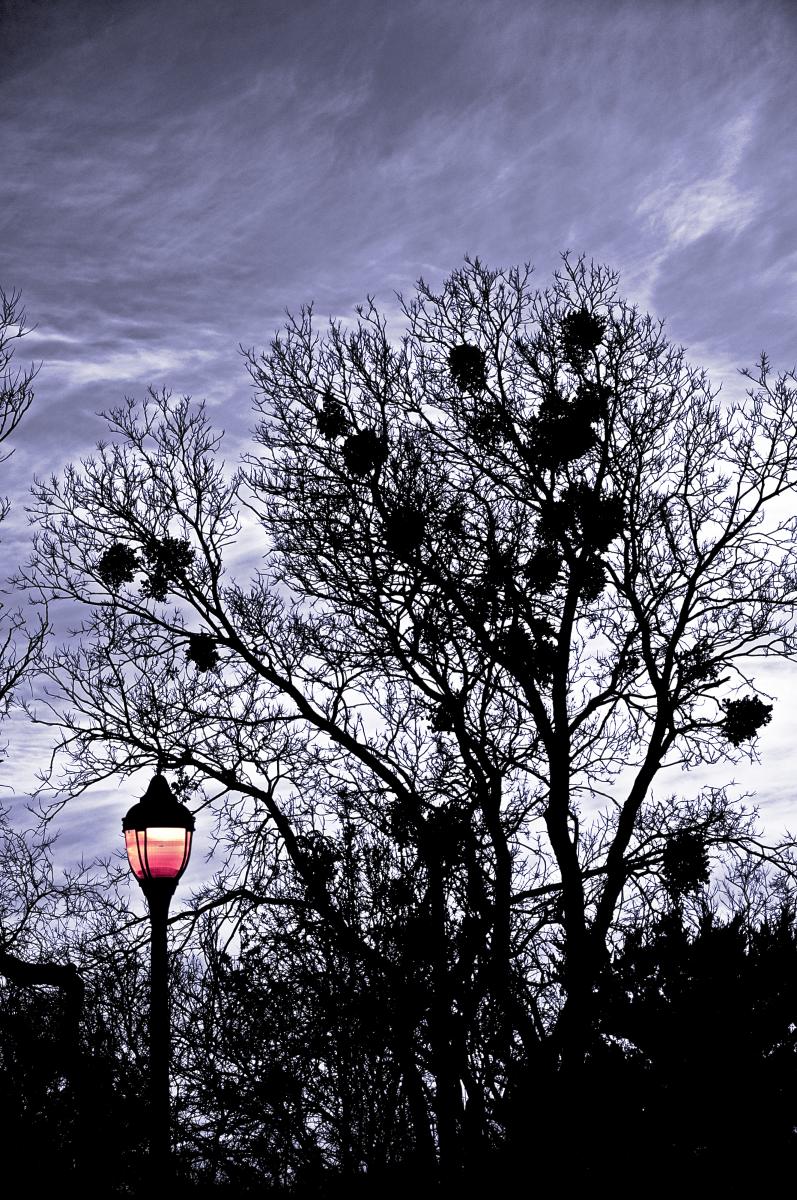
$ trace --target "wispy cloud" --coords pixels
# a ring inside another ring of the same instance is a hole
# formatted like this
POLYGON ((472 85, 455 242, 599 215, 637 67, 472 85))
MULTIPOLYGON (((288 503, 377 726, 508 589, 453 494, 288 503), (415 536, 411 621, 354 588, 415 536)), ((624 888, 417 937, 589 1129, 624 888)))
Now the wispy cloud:
POLYGON ((216 356, 213 352, 197 349, 174 352, 141 348, 98 356, 92 360, 51 358, 48 365, 58 372, 60 378, 67 386, 74 387, 90 383, 114 384, 120 381, 171 378, 213 361, 216 356))
POLYGON ((637 206, 636 214, 646 219, 655 231, 662 230, 668 247, 682 247, 716 230, 734 236, 748 225, 762 205, 762 190, 748 181, 738 182, 734 178, 745 148, 752 142, 754 121, 752 113, 743 113, 734 118, 727 128, 718 135, 716 149, 717 163, 715 168, 706 172, 700 169, 702 164, 681 160, 669 179, 654 178, 648 194, 637 206))

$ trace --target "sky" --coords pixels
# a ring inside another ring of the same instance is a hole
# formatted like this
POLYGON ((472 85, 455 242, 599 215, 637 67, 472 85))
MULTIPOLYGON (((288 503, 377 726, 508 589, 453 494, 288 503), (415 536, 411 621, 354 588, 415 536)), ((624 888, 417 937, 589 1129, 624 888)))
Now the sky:
MULTIPOLYGON (((368 294, 397 316, 396 292, 410 293, 420 275, 435 286, 469 254, 494 267, 531 262, 543 287, 566 248, 617 268, 623 294, 666 321, 668 333, 733 396, 745 387, 737 372, 766 349, 776 369, 794 366, 797 259, 795 200, 797 5, 779 2, 558 0, 120 0, 0 0, 0 286, 20 289, 34 331, 25 346, 40 366, 35 403, 17 433, 0 484, 15 506, 2 532, 2 576, 26 556, 30 535, 24 513, 30 482, 90 453, 105 428, 97 413, 152 385, 206 399, 233 452, 254 424, 240 346, 265 348, 291 309, 313 300, 318 314, 347 317, 368 294)), ((760 740, 762 765, 735 769, 731 776, 756 791, 768 830, 795 824, 797 759, 792 715, 797 669, 778 664, 758 676, 781 701, 760 740)), ((127 786, 97 789, 64 815, 64 846, 107 854, 120 844, 119 818, 135 797, 127 786)), ((10 754, 0 770, 0 798, 22 806, 47 743, 17 716, 3 730, 10 754)), ((694 787, 682 777, 669 779, 670 791, 694 787)))

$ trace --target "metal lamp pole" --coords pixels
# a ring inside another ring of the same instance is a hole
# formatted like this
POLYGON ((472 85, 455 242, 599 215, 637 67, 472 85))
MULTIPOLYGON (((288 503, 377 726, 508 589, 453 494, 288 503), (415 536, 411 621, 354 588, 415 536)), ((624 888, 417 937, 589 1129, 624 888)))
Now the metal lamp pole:
POLYGON ((167 782, 158 771, 139 803, 129 810, 122 822, 129 862, 147 900, 151 926, 150 1073, 150 1160, 154 1179, 164 1179, 170 1172, 171 1161, 170 1106, 170 1054, 167 929, 169 905, 177 884, 188 863, 195 823, 193 816, 186 807, 178 802, 167 782))

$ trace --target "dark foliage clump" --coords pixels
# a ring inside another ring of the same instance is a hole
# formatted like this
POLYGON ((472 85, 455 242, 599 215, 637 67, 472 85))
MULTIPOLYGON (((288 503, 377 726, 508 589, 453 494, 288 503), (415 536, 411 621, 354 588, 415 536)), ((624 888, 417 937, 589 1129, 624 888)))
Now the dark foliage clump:
POLYGON ((118 592, 122 585, 132 581, 135 573, 141 566, 140 559, 132 548, 120 542, 115 542, 100 558, 97 569, 99 577, 109 592, 114 593, 118 592))
POLYGON ((142 595, 158 601, 165 601, 169 584, 183 577, 194 558, 194 551, 186 540, 168 536, 160 540, 154 540, 147 545, 144 550, 146 561, 147 577, 142 586, 142 595))
POLYGON ((500 590, 512 592, 515 574, 517 566, 513 551, 507 547, 497 544, 494 540, 490 539, 486 548, 486 554, 484 586, 497 594, 500 590))
POLYGON ((426 833, 435 848, 435 852, 443 862, 455 863, 460 856, 461 848, 468 838, 467 816, 454 804, 434 808, 428 814, 426 821, 426 833))
POLYGON ((398 506, 386 515, 384 520, 385 530, 385 540, 388 547, 398 558, 407 561, 417 553, 426 532, 427 518, 423 509, 416 505, 407 504, 398 506))
POLYGON ((326 391, 323 396, 321 409, 316 410, 316 421, 319 431, 326 440, 331 441, 345 434, 348 429, 348 421, 342 404, 330 391, 326 391))
POLYGON ((718 663, 711 660, 711 645, 704 639, 699 639, 694 646, 678 657, 678 661, 681 681, 685 684, 692 684, 709 680, 717 680, 720 668, 718 663))
POLYGON ((532 422, 526 454, 531 461, 545 469, 554 469, 583 457, 597 443, 597 432, 594 426, 608 416, 608 401, 611 395, 611 388, 588 381, 582 381, 572 397, 565 397, 556 389, 551 389, 541 403, 536 416, 532 422))
POLYGON ((513 625, 503 631, 500 638, 501 648, 504 654, 516 664, 523 664, 527 671, 531 669, 536 657, 534 640, 527 630, 518 625, 513 625))
POLYGON ((209 633, 191 633, 189 637, 189 643, 186 655, 187 661, 192 662, 200 673, 204 673, 213 669, 218 665, 219 657, 215 640, 209 633))
POLYGON ((601 492, 596 494, 586 483, 570 484, 559 500, 548 503, 542 510, 540 522, 540 532, 544 540, 567 538, 578 548, 601 552, 606 550, 610 544, 622 531, 624 514, 622 500, 618 495, 601 492))
POLYGON ((440 529, 446 534, 458 539, 463 536, 465 525, 465 508, 461 501, 455 501, 444 513, 440 521, 440 529))
POLYGON ((538 424, 535 429, 535 435, 530 448, 533 459, 543 468, 554 469, 567 463, 575 461, 587 454, 595 444, 597 439, 595 431, 589 423, 579 420, 577 414, 566 414, 562 419, 538 424))
POLYGON ((583 367, 589 354, 594 351, 601 342, 606 326, 606 320, 584 308, 580 308, 568 314, 561 321, 561 337, 563 354, 567 361, 577 368, 583 367))
POLYGON ((351 474, 357 477, 365 477, 386 462, 387 454, 387 448, 386 439, 371 429, 365 429, 348 437, 344 443, 342 450, 344 462, 347 469, 351 474))
POLYGON ((626 1163, 641 1173, 654 1163, 670 1187, 698 1184, 702 1194, 757 1194, 762 1174, 794 1168, 796 1115, 794 1080, 797 937, 790 909, 753 928, 737 913, 724 923, 707 911, 696 929, 677 906, 650 929, 633 928, 601 983, 598 1022, 604 1036, 592 1051, 589 1073, 591 1090, 611 1099, 598 1113, 590 1134, 595 1166, 587 1175, 599 1185, 602 1149, 617 1127, 624 1129, 626 1163), (707 1089, 714 1095, 757 1098, 744 1108, 743 1121, 726 1105, 707 1102, 707 1089))
POLYGON ((297 836, 297 844, 304 858, 306 868, 315 883, 324 887, 328 886, 334 877, 337 865, 341 860, 341 854, 339 845, 334 839, 317 831, 311 831, 297 836))
POLYGON ((451 702, 441 702, 439 706, 434 710, 430 724, 432 730, 436 732, 452 732, 455 727, 456 712, 455 712, 451 702))
POLYGON ((593 423, 607 419, 609 415, 609 402, 613 394, 610 386, 594 382, 590 380, 581 380, 576 388, 575 405, 584 418, 593 423))
POLYGON ((596 494, 588 487, 582 486, 574 497, 576 518, 580 526, 583 544, 591 549, 600 552, 605 551, 611 543, 622 532, 624 515, 622 499, 619 495, 603 493, 596 494))
POLYGON ((482 392, 486 386, 486 353, 478 347, 464 343, 452 347, 448 355, 448 364, 453 382, 461 391, 482 392))
POLYGON ((725 717, 720 726, 727 739, 735 746, 746 740, 752 739, 762 727, 770 722, 773 706, 765 704, 757 697, 749 696, 729 701, 725 705, 725 717))
POLYGON ((528 630, 519 625, 513 625, 503 632, 500 639, 502 652, 513 662, 516 668, 520 665, 538 683, 543 685, 550 681, 555 665, 557 650, 554 629, 545 619, 535 619, 530 621, 528 630))
POLYGON ((667 889, 673 897, 680 897, 699 890, 709 879, 709 863, 708 854, 702 837, 697 832, 684 830, 677 832, 670 837, 664 850, 662 858, 662 871, 667 889))
POLYGON ((525 566, 523 572, 532 590, 539 593, 547 593, 553 588, 560 573, 562 562, 561 552, 554 545, 542 543, 533 550, 525 566))
POLYGON ((596 444, 597 436, 592 424, 598 419, 593 403, 586 403, 580 396, 567 400, 557 392, 552 392, 541 404, 531 428, 531 434, 527 454, 538 465, 547 469, 553 469, 582 457, 596 444))
POLYGON ((590 554, 580 562, 578 570, 579 588, 580 593, 585 600, 589 602, 595 601, 605 588, 607 580, 606 572, 598 555, 590 554))
POLYGON ((505 418, 501 408, 488 398, 480 398, 475 409, 466 415, 466 421, 468 432, 478 443, 485 444, 493 443, 501 438, 505 425, 505 418))

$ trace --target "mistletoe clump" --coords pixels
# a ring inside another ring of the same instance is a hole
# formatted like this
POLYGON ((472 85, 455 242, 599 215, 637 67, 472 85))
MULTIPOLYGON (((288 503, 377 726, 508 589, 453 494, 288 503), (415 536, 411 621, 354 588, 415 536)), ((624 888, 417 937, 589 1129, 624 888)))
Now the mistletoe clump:
POLYGON ((442 701, 433 712, 430 724, 431 728, 434 732, 453 732, 457 715, 451 701, 442 701))
POLYGON ((709 858, 703 839, 697 832, 682 830, 672 835, 668 840, 662 856, 662 872, 668 892, 674 897, 679 897, 699 890, 709 879, 709 858))
POLYGON ((342 404, 328 389, 323 396, 321 408, 316 411, 316 423, 320 433, 328 441, 332 441, 346 433, 348 429, 348 421, 342 404))
POLYGON ((621 497, 614 493, 600 492, 596 495, 589 487, 583 486, 575 498, 575 509, 584 544, 590 548, 599 552, 605 551, 614 539, 619 536, 623 528, 624 511, 621 497))
POLYGON ((608 402, 612 393, 609 387, 582 379, 572 396, 566 398, 555 386, 549 389, 530 425, 530 434, 525 456, 545 469, 554 469, 583 457, 597 443, 597 432, 594 426, 608 416, 608 402))
POLYGON ((494 442, 502 437, 506 424, 504 413, 499 406, 487 398, 479 398, 472 412, 465 414, 466 425, 473 438, 479 443, 486 444, 494 442))
POLYGON ((749 696, 729 701, 724 705, 725 717, 721 723, 720 728, 729 742, 737 747, 744 741, 752 739, 762 727, 771 721, 772 705, 764 704, 758 697, 749 696))
POLYGON ((597 434, 593 426, 600 414, 594 403, 591 392, 578 393, 573 399, 565 399, 558 391, 552 390, 541 403, 536 417, 531 424, 531 431, 527 454, 538 464, 544 468, 553 469, 584 456, 597 442, 597 434))
POLYGON ((297 845, 302 855, 305 867, 314 884, 326 888, 333 880, 337 866, 342 857, 339 845, 336 840, 317 831, 312 830, 296 836, 297 845))
POLYGON ((557 655, 556 634, 549 622, 542 618, 534 618, 528 621, 528 630, 519 624, 515 623, 501 633, 500 642, 502 652, 510 661, 513 666, 518 666, 525 671, 540 685, 544 686, 549 683, 555 667, 557 655))
POLYGON ((162 602, 165 598, 170 584, 183 578, 194 557, 194 551, 186 540, 168 536, 160 540, 154 539, 144 548, 146 562, 147 576, 142 586, 142 596, 162 602))
POLYGON ((421 507, 415 504, 397 505, 391 512, 387 513, 384 519, 385 541, 389 549, 401 560, 408 561, 414 556, 421 545, 426 531, 427 523, 426 514, 421 507))
POLYGON ((514 588, 514 579, 518 568, 516 558, 511 547, 498 544, 493 538, 489 538, 486 548, 483 582, 498 598, 500 593, 511 592, 514 588))
POLYGON ((518 624, 514 624, 502 632, 500 639, 501 650, 514 666, 519 666, 532 674, 536 674, 535 668, 537 655, 534 639, 528 631, 518 624))
POLYGON ((523 574, 526 579, 531 590, 538 593, 547 593, 553 588, 558 578, 562 564, 562 556, 560 551, 556 546, 549 543, 541 543, 531 553, 523 570, 523 574))
POLYGON ((189 645, 186 653, 187 661, 194 663, 198 672, 205 673, 215 668, 220 662, 215 640, 209 633, 191 633, 189 637, 189 645))
POLYGON ((567 487, 559 500, 549 502, 542 508, 539 531, 544 541, 555 540, 560 541, 565 536, 580 547, 596 552, 603 552, 622 531, 624 514, 622 498, 614 493, 596 492, 585 482, 578 482, 567 487))
POLYGON ((583 367, 589 354, 595 350, 602 340, 606 326, 606 320, 583 307, 567 314, 561 321, 561 337, 562 349, 565 359, 578 369, 583 367))
POLYGON ((486 353, 478 347, 463 343, 451 348, 448 355, 448 364, 452 379, 460 391, 481 392, 486 386, 486 353))
POLYGON ((445 511, 440 519, 440 529, 446 534, 455 538, 462 537, 465 527, 466 509, 463 503, 459 500, 455 500, 445 511))
POLYGON ((578 563, 578 576, 580 593, 586 601, 593 602, 598 598, 605 588, 607 577, 605 569, 599 556, 595 554, 589 554, 578 563))
POLYGON ((386 439, 371 429, 365 429, 348 437, 343 445, 342 452, 345 465, 350 474, 360 478, 364 477, 383 465, 387 458, 387 448, 386 439))
POLYGON ((121 542, 116 542, 102 555, 97 566, 97 572, 102 582, 108 591, 116 594, 124 583, 132 582, 135 572, 141 568, 141 561, 133 549, 121 542))
POLYGON ((594 382, 590 380, 581 380, 577 385, 574 403, 580 413, 588 420, 593 423, 607 419, 609 414, 609 403, 613 395, 612 388, 607 385, 594 382))
POLYGON ((426 819, 426 836, 431 840, 440 859, 445 862, 455 862, 460 857, 461 848, 468 838, 469 827, 467 817, 454 805, 446 805, 431 809, 426 819))
POLYGON ((694 646, 677 656, 682 684, 688 685, 708 680, 713 681, 717 679, 720 669, 720 664, 712 659, 712 647, 706 639, 699 639, 694 646))

